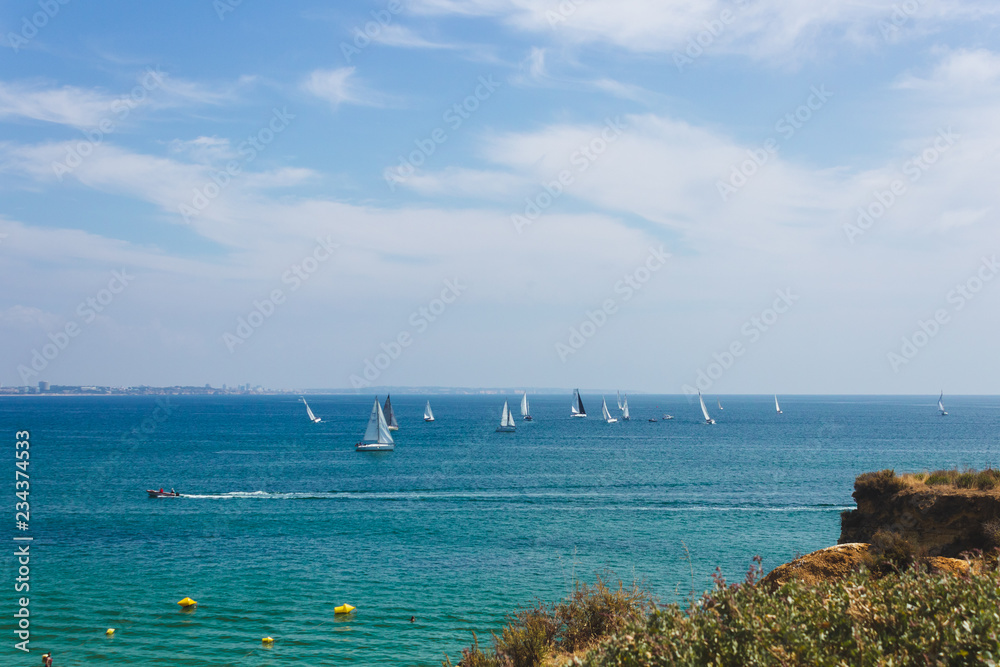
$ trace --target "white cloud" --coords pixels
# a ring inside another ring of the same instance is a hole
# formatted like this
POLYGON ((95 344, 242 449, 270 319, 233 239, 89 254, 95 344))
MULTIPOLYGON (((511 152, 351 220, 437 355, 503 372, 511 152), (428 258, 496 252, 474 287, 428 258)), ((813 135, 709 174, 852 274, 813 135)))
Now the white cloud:
POLYGON ((342 103, 374 106, 380 106, 383 102, 381 96, 369 91, 359 84, 354 77, 355 67, 343 67, 329 70, 319 69, 312 72, 302 85, 305 90, 315 96, 328 102, 335 109, 342 103))
POLYGON ((0 119, 15 119, 20 118, 80 127, 93 127, 111 114, 111 107, 116 98, 96 91, 70 86, 54 88, 39 83, 11 82, 0 82, 0 119))
POLYGON ((16 305, 0 310, 0 329, 24 329, 29 330, 39 328, 45 330, 52 330, 60 326, 64 321, 62 317, 53 313, 46 312, 38 308, 16 305))
MULTIPOLYGON (((139 199, 159 206, 173 221, 182 222, 181 205, 193 206, 193 194, 196 190, 204 192, 220 169, 210 164, 194 164, 167 158, 131 152, 110 143, 100 146, 69 173, 62 176, 64 182, 75 181, 86 187, 102 192, 139 199)), ((227 186, 218 189, 218 195, 196 215, 190 217, 191 227, 205 237, 233 247, 255 246, 258 241, 244 233, 234 233, 239 225, 254 217, 253 213, 264 191, 300 185, 316 176, 311 170, 300 168, 280 168, 271 170, 251 171, 247 164, 243 164, 243 171, 229 180, 227 186)), ((0 171, 26 175, 40 182, 53 184, 59 182, 52 165, 65 161, 68 154, 76 148, 76 142, 59 142, 30 146, 0 146, 0 171)))
POLYGON ((408 27, 396 24, 391 24, 382 27, 372 41, 387 46, 402 48, 407 48, 441 50, 447 50, 461 48, 457 45, 441 42, 437 42, 426 39, 408 27))
POLYGON ((205 164, 215 164, 227 160, 235 158, 238 154, 227 138, 201 136, 191 140, 174 139, 168 145, 171 153, 186 156, 198 163, 205 164))
POLYGON ((905 74, 896 84, 896 88, 935 93, 984 95, 997 92, 1000 87, 1000 54, 984 49, 959 49, 944 51, 940 60, 927 75, 922 77, 911 73, 905 74))
MULTIPOLYGON (((759 58, 778 58, 784 61, 790 53, 812 52, 828 40, 852 42, 880 39, 879 22, 891 22, 899 0, 876 0, 864 3, 823 3, 812 0, 757 0, 741 2, 722 0, 678 0, 667 3, 656 0, 570 0, 560 3, 519 0, 416 0, 409 9, 421 13, 495 18, 517 29, 572 43, 608 43, 629 51, 659 53, 681 51, 703 31, 706 52, 718 55, 744 54, 759 58)), ((985 0, 946 0, 928 8, 922 8, 907 21, 916 25, 925 19, 938 24, 951 21, 971 21, 1000 14, 1000 7, 985 0)))
POLYGON ((456 197, 483 200, 508 201, 520 194, 526 194, 532 183, 526 176, 504 172, 450 167, 438 172, 424 172, 418 171, 402 182, 407 187, 425 196, 436 197, 456 197))
POLYGON ((111 121, 117 124, 137 108, 163 109, 202 105, 219 105, 232 102, 237 99, 240 90, 253 82, 252 78, 243 78, 237 84, 211 85, 180 79, 150 68, 139 76, 131 89, 119 95, 112 95, 97 88, 83 88, 69 85, 57 87, 43 81, 0 81, 0 119, 25 119, 88 129, 96 127, 103 121, 111 121))

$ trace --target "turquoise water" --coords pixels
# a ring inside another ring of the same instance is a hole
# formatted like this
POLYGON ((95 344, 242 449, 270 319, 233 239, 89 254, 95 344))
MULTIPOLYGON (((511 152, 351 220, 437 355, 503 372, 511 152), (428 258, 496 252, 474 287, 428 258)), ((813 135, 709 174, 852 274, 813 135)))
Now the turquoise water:
MULTIPOLYGON (((698 406, 679 396, 629 396, 633 421, 608 425, 599 420, 600 397, 584 395, 590 419, 569 418, 570 396, 533 396, 534 423, 519 422, 516 434, 497 434, 502 397, 432 396, 436 423, 421 421, 425 397, 399 395, 392 398, 400 425, 393 453, 356 453, 352 447, 364 431, 372 397, 316 396, 309 403, 324 422, 311 425, 296 397, 169 397, 169 416, 148 397, 13 397, 0 400, 0 420, 7 441, 9 540, 14 534, 14 431, 27 428, 31 434, 31 655, 5 647, 3 664, 37 665, 41 651, 52 650, 58 665, 437 665, 446 652, 455 658, 474 630, 481 635, 499 627, 505 614, 535 598, 557 599, 601 569, 640 581, 668 602, 708 588, 717 564, 732 580, 740 577, 756 553, 769 569, 797 555, 837 542, 840 510, 851 507, 852 480, 857 473, 884 467, 913 470, 939 467, 999 465, 1000 398, 951 397, 948 417, 937 416, 936 397, 783 397, 779 416, 770 397, 724 397, 717 426, 702 425, 698 406), (143 490, 164 486, 189 495, 151 501, 143 490), (175 602, 188 595, 200 603, 192 613, 181 612, 175 602), (358 608, 350 617, 334 617, 333 608, 347 602, 358 608), (646 422, 665 411, 677 416, 673 421, 646 422), (262 648, 260 637, 275 637, 273 649, 262 648)), ((15 559, 7 556, 4 604, 15 611, 15 559)))

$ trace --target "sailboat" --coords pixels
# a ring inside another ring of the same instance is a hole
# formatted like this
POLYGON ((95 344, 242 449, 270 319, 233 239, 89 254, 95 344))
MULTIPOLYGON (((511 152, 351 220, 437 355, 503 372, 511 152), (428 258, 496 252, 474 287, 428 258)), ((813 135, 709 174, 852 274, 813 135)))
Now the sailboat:
POLYGON ((315 416, 307 402, 304 397, 299 397, 305 405, 308 417, 312 423, 320 423, 321 419, 315 416))
POLYGON ((528 402, 527 393, 525 392, 522 398, 521 405, 521 415, 525 421, 532 421, 533 417, 531 416, 528 402))
POLYGON ((718 408, 720 411, 724 409, 721 405, 721 402, 718 398, 717 401, 718 408))
MULTIPOLYGON (((617 403, 619 410, 623 410, 623 404, 621 394, 619 390, 617 393, 617 403)), ((627 394, 626 396, 626 402, 627 400, 627 394)))
POLYGON ((610 415, 606 402, 606 401, 602 396, 602 414, 603 418, 606 423, 616 423, 618 420, 610 415))
POLYGON ((356 444, 356 451, 390 451, 394 449, 394 441, 389 432, 387 423, 381 407, 376 396, 365 433, 362 440, 356 444))
POLYGON ((776 395, 774 397, 775 401, 776 411, 778 414, 782 414, 782 411, 778 402, 776 395))
POLYGON ((578 388, 574 389, 574 401, 571 407, 571 415, 574 417, 587 417, 578 388))
POLYGON ((502 412, 500 426, 495 430, 498 432, 515 432, 515 424, 513 416, 509 409, 507 400, 505 401, 502 412))
POLYGON ((435 419, 428 399, 425 407, 424 416, 424 422, 433 422, 435 419))
POLYGON ((384 415, 388 430, 392 431, 396 431, 399 427, 392 408, 390 397, 388 394, 384 406, 384 415))
POLYGON ((941 416, 947 416, 948 414, 943 405, 943 390, 939 397, 938 406, 941 416))
POLYGON ((627 400, 627 394, 622 405, 622 421, 630 421, 630 415, 627 400))
POLYGON ((711 418, 707 410, 704 400, 700 391, 699 392, 699 396, 700 406, 705 419, 704 423, 709 424, 716 424, 715 420, 711 418))

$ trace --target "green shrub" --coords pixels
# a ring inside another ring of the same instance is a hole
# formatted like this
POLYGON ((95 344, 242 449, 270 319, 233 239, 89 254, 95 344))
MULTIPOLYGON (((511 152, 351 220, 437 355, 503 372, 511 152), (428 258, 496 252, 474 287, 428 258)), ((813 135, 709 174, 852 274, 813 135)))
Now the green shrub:
POLYGON ((539 603, 535 608, 519 611, 510 619, 499 637, 495 637, 495 654, 502 660, 503 664, 512 667, 534 667, 541 664, 542 660, 552 651, 552 646, 558 627, 558 622, 552 612, 539 603))
POLYGON ((939 485, 953 485, 959 474, 957 470, 938 470, 930 473, 924 483, 930 486, 939 485))
POLYGON ((862 496, 879 496, 892 494, 900 491, 907 486, 904 480, 896 475, 892 468, 879 471, 860 474, 855 481, 855 497, 862 496))
POLYGON ((923 482, 927 476, 927 474, 922 472, 917 472, 919 473, 913 473, 911 476, 913 479, 919 482, 923 482))
MULTIPOLYGON (((540 603, 531 608, 519 611, 510 618, 499 636, 494 634, 494 649, 488 653, 481 651, 475 638, 472 646, 462 650, 461 666, 490 667, 539 667, 547 655, 555 651, 574 652, 592 645, 599 640, 643 620, 654 609, 654 602, 650 595, 635 583, 627 587, 619 580, 615 588, 609 587, 600 573, 593 587, 578 582, 568 598, 551 607, 540 603)), ((451 667, 452 663, 446 658, 442 665, 451 667)))
POLYGON ((578 583, 570 597, 556 606, 556 615, 561 627, 558 639, 559 649, 572 652, 591 644, 594 640, 612 633, 644 617, 652 608, 652 601, 648 593, 640 589, 635 582, 627 589, 620 580, 615 590, 610 588, 599 574, 593 587, 578 583))
MULTIPOLYGON (((478 639, 474 631, 473 634, 473 645, 462 650, 462 656, 459 663, 462 667, 504 667, 495 655, 488 655, 481 650, 478 643, 478 639)), ((445 659, 442 663, 443 667, 454 667, 447 655, 445 659)))
POLYGON ((975 480, 975 488, 982 490, 991 490, 1000 486, 1000 470, 997 470, 989 468, 978 473, 975 480))
POLYGON ((977 477, 977 473, 970 471, 966 471, 958 474, 955 480, 955 486, 959 488, 968 489, 975 488, 977 477))
POLYGON ((863 560, 866 567, 876 574, 883 575, 891 571, 901 571, 907 569, 914 563, 916 556, 915 550, 910 542, 897 533, 884 530, 878 530, 869 541, 869 548, 863 560))
POLYGON ((1000 656, 1000 576, 994 571, 971 577, 943 576, 912 568, 874 581, 865 572, 856 572, 841 580, 809 586, 793 580, 771 594, 762 586, 726 586, 724 582, 686 609, 674 604, 658 609, 646 619, 620 632, 586 657, 585 667, 656 667, 665 666, 770 667, 830 667, 846 665, 996 665, 1000 656))

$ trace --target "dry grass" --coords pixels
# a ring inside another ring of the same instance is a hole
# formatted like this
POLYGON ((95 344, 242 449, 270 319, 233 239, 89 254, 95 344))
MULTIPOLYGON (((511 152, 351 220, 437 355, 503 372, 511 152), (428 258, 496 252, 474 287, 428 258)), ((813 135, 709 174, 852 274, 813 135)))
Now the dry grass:
POLYGON ((859 475, 855 482, 855 490, 865 496, 873 495, 878 496, 892 494, 907 488, 922 487, 945 487, 986 491, 1000 488, 1000 470, 989 468, 981 471, 966 469, 938 470, 929 472, 907 473, 898 475, 891 469, 859 475))
MULTIPOLYGON (((578 583, 568 598, 554 605, 537 603, 512 615, 499 635, 493 634, 493 650, 482 650, 474 633, 472 645, 463 650, 460 664, 464 667, 539 667, 556 655, 566 656, 596 645, 600 640, 619 632, 628 626, 643 622, 654 608, 654 601, 647 592, 634 583, 627 588, 620 580, 615 587, 610 587, 599 574, 594 585, 578 583)), ((451 667, 452 663, 446 658, 442 665, 451 667)))
POLYGON ((891 469, 886 469, 881 471, 864 473, 858 476, 855 481, 855 493, 862 496, 880 496, 895 493, 907 487, 906 482, 891 469))

